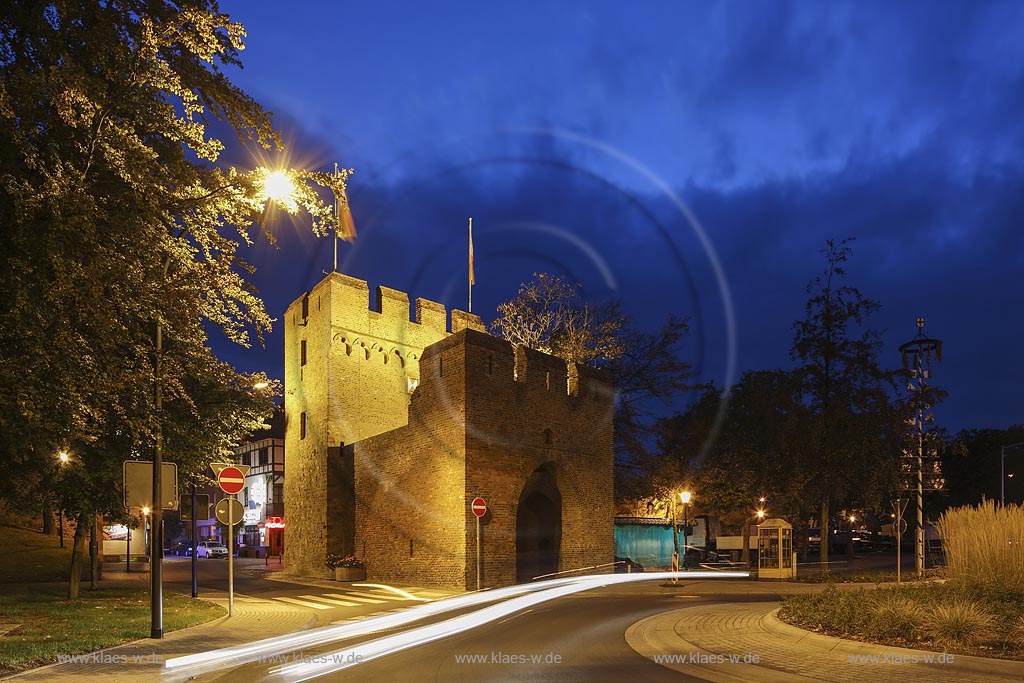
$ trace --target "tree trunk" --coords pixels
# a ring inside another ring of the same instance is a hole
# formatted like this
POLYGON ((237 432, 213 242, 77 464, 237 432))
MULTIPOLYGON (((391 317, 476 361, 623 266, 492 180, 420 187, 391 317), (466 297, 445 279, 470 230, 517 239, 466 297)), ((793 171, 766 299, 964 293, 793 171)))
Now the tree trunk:
POLYGON ((42 532, 46 535, 55 535, 57 532, 54 516, 52 501, 48 499, 43 501, 42 516, 42 532))
POLYGON ((88 513, 81 513, 78 517, 74 537, 71 558, 68 593, 68 599, 77 599, 79 596, 80 583, 83 564, 83 554, 89 518, 88 513))
POLYGON ((829 525, 829 503, 827 499, 822 501, 819 521, 820 529, 820 565, 822 573, 828 573, 829 549, 830 540, 829 525))
POLYGON ((92 515, 93 519, 93 523, 90 530, 90 542, 89 546, 90 564, 90 590, 96 591, 98 587, 98 581, 101 577, 100 572, 99 541, 100 537, 100 528, 98 515, 92 515))

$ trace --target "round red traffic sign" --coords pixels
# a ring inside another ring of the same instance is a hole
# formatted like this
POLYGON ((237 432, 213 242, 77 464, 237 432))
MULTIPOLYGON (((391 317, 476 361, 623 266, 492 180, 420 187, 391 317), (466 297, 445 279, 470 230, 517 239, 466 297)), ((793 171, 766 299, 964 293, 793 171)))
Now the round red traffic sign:
POLYGON ((237 467, 226 467, 218 474, 218 483, 221 489, 226 493, 231 494, 235 494, 239 492, 243 489, 245 482, 244 474, 237 467))
POLYGON ((478 517, 482 517, 486 514, 487 510, 486 502, 481 497, 477 497, 473 499, 471 504, 471 508, 474 515, 478 517))

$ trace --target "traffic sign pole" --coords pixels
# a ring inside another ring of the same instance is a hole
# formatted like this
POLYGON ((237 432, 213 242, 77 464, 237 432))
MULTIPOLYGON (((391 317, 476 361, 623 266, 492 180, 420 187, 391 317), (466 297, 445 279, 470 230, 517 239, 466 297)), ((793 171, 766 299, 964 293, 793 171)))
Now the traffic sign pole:
POLYGON ((193 477, 192 486, 191 517, 191 558, 192 580, 192 597, 197 599, 198 595, 197 568, 197 530, 196 507, 197 487, 195 479, 193 477))
POLYGON ((233 510, 234 506, 229 503, 228 506, 228 552, 229 550, 228 565, 229 593, 229 617, 233 616, 233 510))
POLYGON ((482 589, 481 568, 482 551, 481 530, 481 518, 486 514, 487 510, 486 502, 480 497, 475 497, 471 504, 471 510, 476 518, 476 585, 478 591, 482 589))

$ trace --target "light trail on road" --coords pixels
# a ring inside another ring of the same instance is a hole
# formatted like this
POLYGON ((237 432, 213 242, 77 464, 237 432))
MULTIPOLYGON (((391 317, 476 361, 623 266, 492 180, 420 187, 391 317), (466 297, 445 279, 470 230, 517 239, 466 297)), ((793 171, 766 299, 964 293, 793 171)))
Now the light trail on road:
POLYGON ((542 603, 568 595, 608 585, 642 581, 663 580, 674 578, 702 579, 749 578, 748 572, 681 572, 599 575, 541 582, 526 587, 537 589, 498 604, 435 624, 418 627, 405 632, 361 643, 350 651, 340 650, 309 658, 310 661, 286 665, 270 671, 274 679, 290 683, 299 683, 313 679, 376 659, 458 634, 495 621, 542 603))

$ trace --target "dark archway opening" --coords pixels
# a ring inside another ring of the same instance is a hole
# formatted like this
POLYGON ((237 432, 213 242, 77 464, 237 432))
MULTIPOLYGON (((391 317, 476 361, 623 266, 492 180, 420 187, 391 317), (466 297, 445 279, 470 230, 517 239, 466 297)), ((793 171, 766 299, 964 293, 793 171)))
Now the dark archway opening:
POLYGON ((518 503, 516 523, 516 583, 528 582, 538 576, 557 572, 559 567, 560 549, 562 529, 561 518, 562 500, 552 470, 547 466, 542 466, 533 472, 525 484, 518 503))

